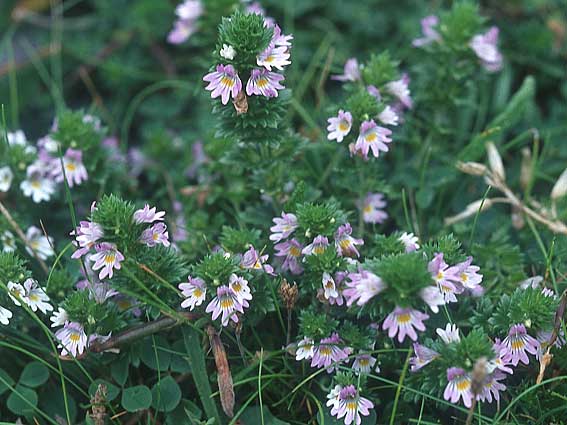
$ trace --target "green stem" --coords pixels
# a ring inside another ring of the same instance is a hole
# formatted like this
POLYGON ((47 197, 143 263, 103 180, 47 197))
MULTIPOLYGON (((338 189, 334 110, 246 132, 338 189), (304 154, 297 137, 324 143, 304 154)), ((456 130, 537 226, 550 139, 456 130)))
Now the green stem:
POLYGON ((396 413, 399 399, 404 381, 406 376, 409 364, 409 360, 412 352, 413 351, 409 350, 408 351, 405 362, 399 379, 397 387, 393 406, 392 411, 390 418, 390 425, 393 425, 395 422, 396 413))

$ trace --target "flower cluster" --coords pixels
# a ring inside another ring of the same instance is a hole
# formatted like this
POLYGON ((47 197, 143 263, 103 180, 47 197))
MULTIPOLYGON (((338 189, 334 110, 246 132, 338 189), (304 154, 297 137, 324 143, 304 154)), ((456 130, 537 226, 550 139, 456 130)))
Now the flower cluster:
POLYGON ((172 44, 181 44, 191 37, 198 29, 197 23, 198 19, 203 13, 203 5, 201 0, 185 0, 176 7, 175 13, 177 17, 173 28, 168 35, 167 41, 172 44))
MULTIPOLYGON (((236 105, 245 102, 246 96, 262 96, 268 98, 278 97, 279 91, 284 89, 282 83, 284 76, 276 71, 283 71, 286 66, 290 64, 290 53, 292 36, 283 34, 280 27, 272 20, 260 18, 263 22, 264 28, 271 36, 266 46, 258 45, 258 49, 254 58, 255 63, 243 63, 244 58, 239 55, 248 55, 251 46, 240 46, 222 42, 217 54, 224 63, 217 64, 215 70, 204 76, 203 80, 209 83, 206 88, 211 94, 211 98, 220 97, 223 105, 227 104, 231 97, 236 105), (240 76, 245 78, 246 83, 244 87, 240 76)), ((230 25, 237 25, 236 21, 245 16, 237 14, 231 18, 230 25)), ((250 11, 249 15, 261 17, 262 15, 256 11, 250 11)), ((247 112, 247 102, 246 106, 236 109, 240 112, 247 112)))
MULTIPOLYGON (((8 291, 8 295, 16 306, 22 306, 23 303, 34 312, 38 310, 45 314, 49 311, 53 311, 53 307, 50 303, 50 299, 38 282, 31 278, 29 278, 24 281, 23 285, 16 282, 9 281, 6 286, 8 291)), ((7 326, 13 315, 11 311, 1 306, 0 307, 0 323, 7 326)))
POLYGON ((350 135, 353 127, 358 128, 358 134, 349 145, 349 150, 352 156, 360 156, 367 160, 370 152, 373 157, 379 158, 381 152, 389 152, 389 145, 392 141, 392 131, 389 127, 396 127, 402 120, 403 110, 411 108, 413 104, 409 89, 409 77, 405 73, 399 79, 384 81, 382 77, 376 78, 380 72, 376 70, 381 67, 380 63, 389 61, 388 57, 384 55, 380 57, 373 57, 366 67, 359 64, 356 58, 349 58, 344 66, 343 74, 333 76, 332 79, 355 86, 354 94, 346 101, 351 110, 340 109, 336 116, 328 118, 328 140, 334 140, 338 143, 342 143, 344 139, 350 135))
MULTIPOLYGON (((501 70, 503 65, 503 57, 498 48, 498 43, 499 29, 493 26, 484 33, 480 33, 473 36, 468 43, 468 47, 472 50, 486 71, 491 72, 496 72, 501 70)), ((436 43, 445 43, 438 29, 440 22, 439 18, 434 15, 429 15, 421 20, 421 24, 423 36, 418 38, 414 39, 412 43, 413 47, 420 48, 436 43)))

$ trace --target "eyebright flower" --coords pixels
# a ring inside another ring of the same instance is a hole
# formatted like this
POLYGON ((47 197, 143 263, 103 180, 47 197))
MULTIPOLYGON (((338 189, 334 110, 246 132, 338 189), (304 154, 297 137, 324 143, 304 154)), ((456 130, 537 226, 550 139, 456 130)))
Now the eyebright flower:
POLYGON ((101 270, 99 274, 99 279, 112 278, 114 269, 118 270, 121 269, 121 262, 125 259, 123 255, 114 244, 103 242, 95 246, 96 253, 89 256, 90 261, 94 262, 93 270, 101 270))
POLYGON ((8 294, 16 306, 21 306, 21 301, 25 302, 25 295, 26 293, 24 287, 20 284, 9 281, 7 284, 8 294))
POLYGON ((251 246, 248 251, 244 252, 240 265, 241 267, 251 269, 258 270, 262 270, 270 275, 274 275, 274 270, 271 265, 266 263, 269 257, 268 254, 260 256, 253 246, 251 246))
POLYGON ((164 223, 160 222, 155 224, 149 228, 145 229, 140 237, 140 241, 149 247, 153 247, 159 244, 161 244, 166 247, 170 247, 169 234, 167 230, 167 227, 164 223))
POLYGON ((361 206, 363 217, 364 222, 368 223, 377 224, 382 223, 388 218, 388 214, 383 210, 387 204, 382 193, 368 193, 363 201, 361 206))
POLYGON ((12 317, 13 317, 13 313, 9 310, 1 306, 0 307, 0 323, 4 325, 9 325, 9 322, 12 317))
POLYGON ((329 407, 333 407, 337 406, 339 402, 340 392, 341 391, 343 387, 340 385, 336 385, 327 395, 327 399, 326 406, 329 407))
POLYGON ((329 124, 327 128, 328 132, 327 140, 335 140, 339 143, 341 143, 346 135, 348 135, 351 129, 352 125, 352 114, 341 109, 336 117, 332 117, 327 120, 329 124))
POLYGON ((368 85, 366 88, 367 92, 372 96, 379 102, 381 101, 382 97, 379 90, 376 86, 372 85, 368 85))
POLYGON ((347 289, 344 289, 343 294, 347 301, 347 306, 351 306, 354 301, 356 301, 357 305, 361 306, 365 304, 372 298, 381 292, 386 287, 383 281, 376 275, 361 268, 358 273, 349 273, 346 283, 347 289))
POLYGON ((176 8, 176 14, 178 18, 174 24, 174 29, 168 34, 168 42, 174 44, 180 44, 187 40, 190 36, 196 32, 197 26, 197 19, 203 14, 203 8, 200 0, 186 0, 176 8))
POLYGON ((439 353, 425 346, 418 343, 413 343, 414 356, 410 358, 410 371, 415 372, 428 364, 432 361, 439 356, 439 353))
POLYGON ((516 324, 511 327, 507 336, 502 343, 502 354, 510 354, 510 363, 516 367, 520 361, 525 364, 529 364, 529 359, 526 353, 536 355, 540 346, 539 341, 528 334, 524 325, 522 324, 516 324))
POLYGON ((387 83, 385 87, 387 92, 394 96, 401 104, 405 108, 411 109, 413 105, 413 102, 410 95, 409 84, 409 76, 406 74, 404 74, 401 79, 387 83))
POLYGON ((425 327, 423 321, 430 317, 426 314, 410 308, 406 308, 396 307, 393 312, 387 316, 382 326, 383 330, 388 330, 388 335, 391 339, 397 335, 397 338, 400 343, 405 339, 406 335, 410 337, 413 341, 417 341, 417 334, 415 330, 424 331, 425 327))
POLYGON ((53 308, 49 303, 50 299, 44 291, 38 284, 34 279, 28 278, 24 283, 25 294, 23 298, 24 302, 35 312, 39 309, 42 313, 46 314, 48 310, 52 312, 53 308))
POLYGON ((506 390, 506 386, 499 381, 503 380, 506 376, 502 372, 496 371, 495 372, 488 374, 483 384, 482 392, 481 392, 478 397, 482 402, 486 401, 491 404, 493 400, 500 401, 500 392, 506 390))
MULTIPOLYGON (((352 367, 353 370, 359 373, 369 374, 373 369, 377 362, 377 360, 371 355, 367 353, 361 351, 355 358, 352 367)), ((376 372, 379 372, 379 368, 378 365, 375 369, 376 372)))
POLYGON ((374 407, 373 403, 369 400, 360 396, 354 385, 348 385, 340 390, 338 401, 331 410, 331 415, 340 419, 344 417, 344 424, 347 425, 353 424, 360 425, 362 420, 360 415, 367 416, 371 413, 368 411, 374 407))
POLYGON ((69 148, 66 152, 62 159, 63 167, 61 165, 61 160, 58 158, 54 158, 51 162, 52 166, 51 175, 55 181, 59 183, 63 182, 65 176, 69 187, 73 187, 75 185, 79 185, 88 179, 88 173, 82 161, 82 151, 69 148))
POLYGON ((462 398, 463 402, 466 407, 470 407, 472 404, 473 395, 471 391, 471 380, 470 375, 460 368, 452 367, 447 370, 447 377, 448 383, 444 392, 444 399, 455 404, 462 398))
POLYGON ((29 243, 29 246, 26 246, 26 250, 29 254, 33 256, 34 252, 39 259, 45 260, 49 257, 54 255, 54 251, 52 247, 53 243, 53 238, 49 237, 50 238, 46 237, 40 229, 34 226, 32 226, 26 230, 26 238, 29 243))
POLYGON ((279 83, 284 80, 284 76, 280 74, 263 69, 254 68, 248 81, 246 87, 246 92, 249 96, 254 95, 261 95, 269 98, 272 97, 278 97, 278 90, 283 90, 285 87, 279 83))
POLYGON ((282 264, 282 271, 289 271, 293 274, 300 274, 304 271, 299 261, 303 247, 296 239, 290 239, 292 240, 282 242, 275 245, 274 247, 277 251, 274 256, 281 257, 285 257, 282 264))
POLYGON ((312 243, 303 248, 302 254, 307 255, 319 255, 324 253, 329 244, 327 237, 321 235, 317 235, 319 236, 315 237, 312 243))
POLYGON ((276 217, 271 220, 276 224, 270 228, 271 233, 269 239, 275 242, 278 242, 289 237, 295 230, 298 227, 297 218, 294 214, 282 212, 281 218, 276 217))
POLYGON ((335 365, 333 363, 341 362, 347 359, 351 351, 349 347, 341 348, 342 341, 337 333, 333 333, 330 337, 322 339, 319 344, 315 346, 311 364, 311 367, 326 368, 327 372, 331 373, 335 369, 335 365))
POLYGON ((272 39, 273 43, 277 46, 291 46, 291 40, 293 39, 293 35, 287 35, 283 34, 280 27, 275 22, 273 23, 266 21, 266 26, 273 28, 273 34, 272 39))
POLYGON ((314 342, 311 338, 305 337, 300 341, 299 341, 297 345, 296 356, 296 361, 300 361, 304 359, 311 359, 314 354, 314 349, 315 347, 314 342))
POLYGON ((460 283, 459 276, 459 269, 456 267, 449 267, 443 258, 443 253, 437 253, 428 265, 428 269, 443 295, 446 303, 457 302, 456 294, 463 293, 464 289, 460 283))
POLYGON ((386 125, 397 126, 399 121, 399 117, 397 113, 395 112, 393 108, 388 105, 379 113, 378 118, 379 121, 386 125))
POLYGON ((497 369, 501 371, 506 373, 513 374, 513 369, 509 366, 511 363, 511 359, 512 355, 504 346, 500 339, 496 338, 493 346, 493 350, 496 356, 488 364, 488 372, 491 373, 497 369))
POLYGON ((51 326, 52 328, 62 326, 67 322, 69 321, 69 318, 67 312, 62 308, 60 306, 56 312, 55 310, 50 318, 51 323, 52 322, 51 326))
POLYGON ((335 282, 331 275, 327 272, 324 272, 323 275, 322 279, 322 283, 324 294, 325 299, 329 300, 331 298, 337 298, 339 294, 338 293, 336 287, 335 282))
POLYGON ((133 216, 134 222, 138 224, 145 223, 152 223, 156 221, 163 221, 163 217, 165 216, 165 211, 156 212, 156 207, 150 208, 148 204, 145 204, 144 208, 138 210, 134 212, 133 216))
POLYGON ((291 64, 291 61, 289 61, 290 55, 288 46, 276 46, 273 38, 268 47, 261 53, 257 57, 257 65, 265 68, 269 71, 271 71, 273 66, 279 70, 283 70, 285 66, 291 64))
POLYGON ((420 296, 427 305, 428 305, 432 312, 436 313, 440 312, 438 306, 446 304, 443 294, 437 285, 433 285, 423 288, 420 292, 420 296))
POLYGON ((188 278, 188 283, 182 283, 177 286, 182 291, 182 295, 187 298, 181 303, 181 308, 185 308, 189 307, 191 312, 196 306, 201 305, 205 299, 206 295, 206 285, 204 280, 200 278, 194 278, 190 276, 188 278))
POLYGON ((229 279, 229 288, 233 291, 237 298, 239 303, 244 307, 249 307, 248 301, 252 300, 252 296, 250 288, 248 285, 248 281, 242 277, 237 276, 236 274, 232 274, 229 279))
POLYGON ((55 190, 55 182, 51 179, 45 176, 45 174, 35 167, 29 166, 27 170, 27 175, 26 180, 22 181, 20 187, 25 197, 31 197, 34 203, 39 203, 43 201, 49 201, 55 190))
POLYGON ((218 64, 216 70, 204 76, 203 80, 210 83, 205 89, 211 91, 211 98, 221 97, 222 104, 227 105, 230 96, 235 99, 242 89, 242 83, 236 71, 232 65, 226 65, 218 64))
POLYGON ((94 281, 93 283, 89 282, 86 288, 89 292, 89 299, 94 300, 98 304, 103 304, 106 300, 115 296, 119 294, 116 290, 112 289, 108 283, 104 282, 98 282, 94 281))
POLYGON ((219 55, 225 59, 232 60, 233 60, 236 55, 236 52, 233 46, 225 44, 223 44, 223 48, 219 51, 219 55))
POLYGON ((79 227, 70 234, 75 236, 75 240, 79 247, 73 254, 71 258, 75 259, 79 258, 88 253, 93 246, 103 237, 104 233, 102 226, 96 223, 88 221, 81 221, 79 227))
POLYGON ((2 242, 3 246, 2 252, 11 252, 15 251, 17 247, 16 245, 16 241, 15 237, 12 232, 11 232, 7 230, 0 234, 0 241, 2 242))
POLYGON ((418 238, 412 233, 408 233, 404 232, 398 239, 400 241, 404 244, 406 253, 412 252, 419 249, 421 247, 418 243, 418 238))
POLYGON ((437 335, 442 339, 445 344, 449 344, 455 342, 460 342, 459 330, 455 324, 448 323, 445 329, 437 328, 436 331, 437 335))
POLYGON ((389 149, 387 145, 393 140, 388 137, 392 132, 388 129, 377 125, 373 120, 371 120, 362 122, 360 129, 360 133, 354 147, 356 151, 361 153, 361 154, 366 160, 369 150, 371 150, 374 157, 378 158, 380 151, 387 152, 389 149))
POLYGON ((213 300, 207 305, 206 310, 207 313, 212 313, 212 320, 215 320, 222 314, 221 320, 222 326, 228 326, 229 320, 231 320, 237 324, 239 320, 236 312, 244 313, 242 304, 238 300, 238 298, 232 289, 225 285, 217 287, 217 294, 213 300))
POLYGON ((361 79, 360 66, 356 58, 349 58, 344 65, 344 69, 343 74, 339 75, 335 75, 330 78, 338 81, 357 81, 361 79))
POLYGON ((473 37, 469 44, 481 62, 484 68, 489 72, 498 72, 502 67, 503 58, 497 46, 499 33, 499 29, 496 27, 491 27, 485 34, 478 34, 473 37))
POLYGON ((10 188, 12 183, 13 177, 13 173, 10 168, 11 167, 5 166, 0 168, 0 192, 7 192, 10 188))
POLYGON ((62 348, 61 355, 65 356, 70 353, 73 357, 77 357, 78 355, 82 355, 87 346, 88 340, 87 336, 81 324, 76 322, 67 322, 64 327, 56 332, 55 337, 60 341, 59 348, 62 348))
POLYGON ((438 25, 439 21, 438 17, 434 15, 429 15, 421 20, 421 25, 423 37, 414 39, 412 43, 412 47, 422 47, 430 44, 441 39, 440 34, 433 28, 438 25))
POLYGON ((360 255, 357 249, 356 250, 356 245, 363 245, 364 241, 361 239, 356 239, 351 236, 352 230, 350 223, 345 224, 340 226, 335 234, 335 245, 339 256, 350 257, 359 257, 360 255))
POLYGON ((478 273, 480 269, 478 266, 472 265, 473 258, 469 256, 464 262, 460 263, 455 266, 458 271, 458 275, 460 283, 467 289, 474 289, 479 286, 484 276, 478 273))

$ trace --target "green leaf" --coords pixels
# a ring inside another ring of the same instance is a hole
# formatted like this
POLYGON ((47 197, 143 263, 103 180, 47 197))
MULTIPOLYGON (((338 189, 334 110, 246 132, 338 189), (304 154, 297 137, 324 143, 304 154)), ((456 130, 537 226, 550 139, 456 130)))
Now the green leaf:
POLYGON ((129 356, 124 356, 111 364, 111 375, 115 382, 121 386, 123 386, 128 378, 129 364, 129 356))
POLYGON ((11 376, 7 374, 4 370, 0 369, 0 396, 4 393, 9 389, 8 385, 12 387, 15 383, 15 382, 11 377, 11 376))
POLYGON ((22 372, 20 378, 19 383, 25 385, 29 387, 34 388, 38 387, 42 385, 48 380, 49 376, 49 371, 47 367, 40 362, 34 361, 35 362, 28 363, 22 372))
POLYGON ((91 399, 95 394, 98 387, 101 383, 107 387, 107 395, 106 400, 111 401, 115 399, 118 395, 120 393, 120 389, 118 387, 103 379, 95 379, 89 386, 88 392, 91 399))
POLYGON ((240 420, 243 425, 254 425, 258 424, 271 425, 289 425, 289 423, 281 420, 273 416, 269 409, 264 405, 261 411, 260 406, 254 405, 256 406, 250 406, 246 408, 240 417, 240 420), (262 411, 263 413, 263 423, 262 420, 262 411))
MULTIPOLYGON (((172 372, 181 373, 186 373, 190 372, 191 368, 190 364, 186 356, 178 355, 173 353, 171 357, 170 369, 172 372)), ((177 340, 172 346, 173 351, 182 352, 184 351, 184 345, 182 340, 177 340)))
POLYGON ((154 370, 164 371, 168 370, 171 360, 171 353, 166 350, 170 350, 170 346, 164 338, 157 336, 156 337, 145 339, 142 343, 140 354, 141 359, 144 364, 154 370), (164 348, 165 350, 159 349, 164 348))
POLYGON ((11 393, 7 401, 7 406, 10 411, 17 415, 26 416, 32 414, 34 411, 33 407, 37 407, 38 399, 37 393, 33 390, 24 386, 18 384, 15 389, 16 391, 11 393))
POLYGON ((157 382, 152 389, 152 396, 153 400, 152 405, 157 411, 169 412, 175 409, 181 400, 181 391, 179 386, 175 380, 170 376, 166 376, 166 377, 157 382))
POLYGON ((123 390, 121 402, 123 408, 130 412, 134 412, 146 409, 150 407, 152 402, 152 394, 149 388, 143 385, 137 385, 139 386, 129 387, 123 390))

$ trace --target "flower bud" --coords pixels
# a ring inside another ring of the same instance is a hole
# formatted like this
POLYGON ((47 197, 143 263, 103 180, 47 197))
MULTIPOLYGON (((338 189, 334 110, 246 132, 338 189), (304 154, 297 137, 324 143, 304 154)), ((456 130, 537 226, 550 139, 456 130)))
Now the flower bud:
POLYGON ((483 164, 475 162, 463 162, 459 161, 456 165, 458 169, 462 172, 466 174, 477 176, 482 176, 487 172, 487 167, 483 164))
POLYGON ((551 199, 556 200, 566 195, 567 193, 567 169, 565 169, 559 177, 556 182, 551 192, 551 199))
POLYGON ((494 175, 498 177, 500 180, 505 181, 505 170, 503 164, 502 159, 496 147, 493 142, 487 142, 486 146, 488 158, 490 168, 494 175))
POLYGON ((244 90, 241 90, 233 101, 233 104, 235 109, 237 113, 237 115, 243 114, 248 112, 248 106, 247 97, 244 90))

